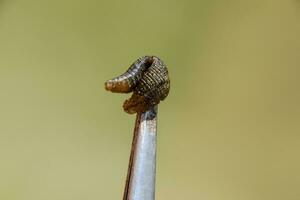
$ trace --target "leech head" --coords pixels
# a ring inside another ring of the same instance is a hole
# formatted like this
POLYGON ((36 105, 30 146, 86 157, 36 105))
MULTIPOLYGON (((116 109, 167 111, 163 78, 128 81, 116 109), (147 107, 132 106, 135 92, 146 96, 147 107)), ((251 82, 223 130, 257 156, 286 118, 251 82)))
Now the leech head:
POLYGON ((170 86, 170 82, 169 78, 168 71, 165 65, 158 57, 154 56, 144 56, 135 61, 124 74, 110 80, 106 81, 105 85, 105 89, 112 92, 121 93, 126 93, 133 92, 132 97, 125 101, 123 105, 124 111, 130 114, 145 112, 166 98, 169 92, 170 86))
POLYGON ((105 89, 112 92, 121 93, 126 93, 131 92, 131 90, 129 86, 126 82, 127 81, 119 81, 115 80, 111 79, 113 80, 109 80, 105 82, 105 89))

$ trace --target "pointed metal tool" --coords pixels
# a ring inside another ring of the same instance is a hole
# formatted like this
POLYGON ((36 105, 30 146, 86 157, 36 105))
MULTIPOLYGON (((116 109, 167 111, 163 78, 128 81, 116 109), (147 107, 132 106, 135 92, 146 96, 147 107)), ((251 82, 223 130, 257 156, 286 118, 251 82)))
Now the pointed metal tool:
POLYGON ((157 105, 146 112, 137 114, 134 132, 131 153, 130 157, 127 177, 123 200, 155 200, 155 189, 156 167, 156 161, 157 127, 157 105))

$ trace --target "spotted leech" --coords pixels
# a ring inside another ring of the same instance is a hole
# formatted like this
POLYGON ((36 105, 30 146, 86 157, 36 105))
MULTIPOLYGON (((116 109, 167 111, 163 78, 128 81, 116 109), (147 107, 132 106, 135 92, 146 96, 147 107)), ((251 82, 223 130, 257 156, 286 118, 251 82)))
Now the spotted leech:
POLYGON ((128 93, 133 92, 132 96, 124 102, 123 107, 125 112, 131 114, 144 112, 150 108, 156 105, 167 97, 170 87, 170 83, 167 66, 156 56, 144 56, 135 61, 129 68, 125 73, 115 78, 109 80, 105 82, 105 89, 112 92, 119 93, 128 93))

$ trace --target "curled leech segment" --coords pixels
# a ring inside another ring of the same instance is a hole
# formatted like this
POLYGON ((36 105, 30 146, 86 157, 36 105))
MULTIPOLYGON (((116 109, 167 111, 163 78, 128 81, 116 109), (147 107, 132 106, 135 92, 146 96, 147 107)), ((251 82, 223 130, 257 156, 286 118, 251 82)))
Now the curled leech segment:
POLYGON ((108 80, 105 84, 106 91, 107 90, 112 92, 121 93, 127 93, 132 91, 132 90, 136 85, 142 76, 143 71, 145 71, 147 67, 146 65, 148 64, 148 66, 151 59, 148 55, 144 57, 140 58, 132 64, 128 70, 123 74, 115 78, 108 80))
POLYGON ((111 79, 113 80, 108 80, 105 84, 105 89, 112 92, 123 93, 128 93, 132 91, 132 87, 130 85, 127 80, 120 80, 116 79, 118 80, 111 79))
POLYGON ((165 65, 158 57, 154 56, 144 56, 135 61, 129 68, 125 73, 115 78, 106 81, 105 85, 105 89, 112 92, 119 93, 126 93, 133 92, 132 97, 125 101, 123 105, 124 111, 130 114, 144 112, 153 106, 157 105, 160 101, 165 99, 169 92, 170 82, 167 69, 165 65))

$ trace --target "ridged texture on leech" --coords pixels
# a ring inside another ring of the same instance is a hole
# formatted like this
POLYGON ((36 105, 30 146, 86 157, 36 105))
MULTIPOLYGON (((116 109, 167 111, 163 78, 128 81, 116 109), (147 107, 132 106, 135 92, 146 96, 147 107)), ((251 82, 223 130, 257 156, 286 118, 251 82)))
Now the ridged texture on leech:
POLYGON ((113 79, 107 81, 105 84, 106 89, 113 92, 126 93, 133 92, 131 98, 125 101, 123 105, 124 111, 130 114, 143 112, 147 110, 151 107, 157 105, 160 101, 165 99, 169 92, 170 86, 170 82, 167 69, 165 65, 158 57, 154 56, 145 56, 140 58, 131 65, 127 71, 123 74, 113 79))

